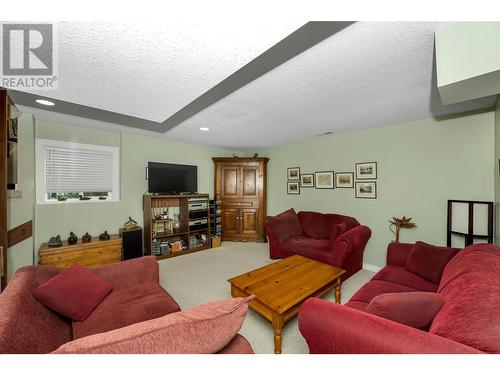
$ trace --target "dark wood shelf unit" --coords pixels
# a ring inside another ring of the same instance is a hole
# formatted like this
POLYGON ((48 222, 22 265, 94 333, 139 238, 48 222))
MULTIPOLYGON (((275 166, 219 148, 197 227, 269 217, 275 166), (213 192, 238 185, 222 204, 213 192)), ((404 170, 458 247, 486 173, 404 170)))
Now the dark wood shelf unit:
POLYGON ((158 255, 156 259, 161 260, 175 257, 187 254, 195 253, 196 252, 206 250, 210 248, 210 246, 202 246, 204 247, 193 248, 182 251, 175 253, 166 254, 158 255))
POLYGON ((164 195, 148 194, 143 195, 144 231, 144 243, 145 255, 152 255, 154 244, 172 239, 183 240, 188 247, 184 250, 173 253, 165 253, 156 255, 158 260, 174 257, 208 249, 210 248, 209 194, 164 195), (174 213, 179 215, 180 229, 174 229, 170 232, 155 232, 155 224, 168 221, 164 219, 156 219, 154 214, 168 212, 171 218, 174 213), (203 212, 207 213, 201 217, 197 217, 196 220, 207 220, 207 227, 202 229, 191 229, 189 224, 190 218, 189 214, 194 212, 198 213, 203 212), (190 247, 190 237, 206 232, 206 244, 198 247, 190 247), (190 210, 189 203, 204 203, 206 208, 200 209, 198 208, 190 210))
POLYGON ((195 233, 204 232, 208 232, 209 230, 210 229, 207 228, 203 229, 191 230, 190 233, 195 233))
POLYGON ((175 231, 175 229, 172 233, 158 232, 154 235, 156 239, 161 238, 173 237, 187 235, 189 234, 189 231, 185 230, 179 231, 175 231))

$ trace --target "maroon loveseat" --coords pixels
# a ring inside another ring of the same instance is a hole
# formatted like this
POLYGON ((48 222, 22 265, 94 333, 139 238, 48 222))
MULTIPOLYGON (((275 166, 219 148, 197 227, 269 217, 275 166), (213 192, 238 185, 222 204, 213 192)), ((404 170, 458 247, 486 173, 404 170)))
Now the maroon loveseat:
MULTIPOLYGON (((391 243, 388 248, 387 265, 356 293, 346 305, 340 305, 316 298, 310 299, 303 304, 299 313, 299 329, 309 345, 310 353, 500 353, 500 252, 500 248, 494 245, 482 244, 473 245, 461 251, 446 264, 441 276, 438 263, 447 259, 419 259, 409 266, 409 262, 414 245, 391 243), (434 317, 428 330, 418 329, 365 312, 368 305, 374 297, 386 293, 416 292, 414 291, 436 292, 442 297, 443 305, 434 317), (439 277, 438 283, 434 278, 439 277), (425 274, 425 278, 418 274, 425 274)), ((451 255, 456 250, 448 248, 451 255)))
MULTIPOLYGON (((93 269, 95 273, 112 284, 113 290, 97 307, 84 322, 72 322, 47 308, 33 297, 32 291, 63 270, 52 266, 27 266, 19 269, 5 290, 0 295, 0 354, 31 354, 50 353, 70 341, 85 337, 105 338, 106 332, 117 332, 121 328, 180 311, 178 304, 159 284, 159 266, 155 256, 147 256, 93 269)), ((253 353, 251 346, 243 337, 236 335, 220 353, 253 353)), ((140 335, 134 332, 135 337, 140 341, 140 335)))
MULTIPOLYGON (((298 221, 297 227, 293 230, 288 238, 282 236, 284 230, 289 230, 287 226, 282 226, 277 230, 272 224, 273 217, 269 217, 265 227, 269 243, 270 259, 283 258, 297 254, 329 264, 346 270, 345 279, 362 269, 363 255, 366 244, 371 236, 371 230, 358 222, 354 217, 336 214, 326 214, 315 212, 301 211, 296 214, 298 221), (287 239, 279 242, 280 237, 287 239)), ((284 215, 293 216, 294 210, 289 210, 275 217, 279 218, 284 215)), ((293 217, 287 217, 287 221, 291 219, 293 224, 293 217)))

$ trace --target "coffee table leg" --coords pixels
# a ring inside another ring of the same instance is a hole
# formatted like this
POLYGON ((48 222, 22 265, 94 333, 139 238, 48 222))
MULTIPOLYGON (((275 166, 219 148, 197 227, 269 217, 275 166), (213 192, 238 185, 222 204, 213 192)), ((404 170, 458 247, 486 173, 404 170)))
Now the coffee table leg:
POLYGON ((283 317, 278 314, 273 314, 272 324, 274 329, 274 353, 277 354, 281 354, 282 336, 282 330, 284 323, 284 321, 283 317))
POLYGON ((342 282, 340 276, 337 281, 337 285, 335 289, 335 302, 338 304, 342 303, 341 302, 341 284, 342 282))

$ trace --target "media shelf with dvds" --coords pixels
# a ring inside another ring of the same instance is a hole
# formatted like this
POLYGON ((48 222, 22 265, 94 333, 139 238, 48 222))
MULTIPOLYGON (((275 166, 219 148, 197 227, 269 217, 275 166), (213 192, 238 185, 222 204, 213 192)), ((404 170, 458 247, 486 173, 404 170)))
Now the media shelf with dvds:
POLYGON ((203 250, 210 248, 210 227, 209 194, 194 194, 172 195, 152 194, 146 193, 143 198, 144 216, 144 247, 146 255, 155 255, 159 260, 203 250))
POLYGON ((222 212, 221 208, 222 200, 210 200, 209 204, 210 218, 209 223, 210 221, 210 235, 212 239, 212 242, 215 242, 214 239, 218 239, 217 243, 220 245, 220 240, 222 236, 222 212))

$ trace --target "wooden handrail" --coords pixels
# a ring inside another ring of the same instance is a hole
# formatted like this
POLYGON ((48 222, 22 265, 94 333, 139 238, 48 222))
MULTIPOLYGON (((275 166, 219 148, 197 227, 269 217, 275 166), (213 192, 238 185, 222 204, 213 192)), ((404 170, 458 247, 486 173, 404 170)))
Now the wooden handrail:
POLYGON ((29 221, 24 223, 16 227, 9 230, 8 233, 8 247, 14 246, 14 245, 31 237, 32 235, 32 222, 31 220, 29 221))

